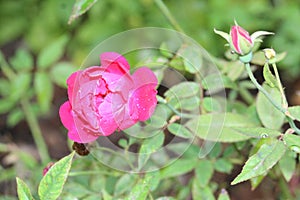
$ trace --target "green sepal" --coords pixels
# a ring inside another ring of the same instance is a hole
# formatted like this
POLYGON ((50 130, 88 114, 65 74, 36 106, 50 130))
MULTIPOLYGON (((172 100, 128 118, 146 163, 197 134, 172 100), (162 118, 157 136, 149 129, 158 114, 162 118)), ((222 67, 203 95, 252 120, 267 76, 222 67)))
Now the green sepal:
POLYGON ((214 32, 222 37, 229 43, 230 41, 230 35, 228 33, 221 31, 217 31, 219 30, 214 29, 214 32))
POLYGON ((240 56, 239 59, 241 62, 246 63, 250 63, 251 59, 252 61, 253 53, 251 52, 246 55, 240 56))

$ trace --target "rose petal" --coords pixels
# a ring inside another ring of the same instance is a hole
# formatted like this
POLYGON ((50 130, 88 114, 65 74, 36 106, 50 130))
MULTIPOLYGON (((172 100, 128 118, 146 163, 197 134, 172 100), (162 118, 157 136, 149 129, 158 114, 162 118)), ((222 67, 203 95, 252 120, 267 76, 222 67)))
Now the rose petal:
POLYGON ((77 132, 76 129, 75 129, 68 131, 68 135, 69 139, 79 143, 87 143, 95 141, 99 136, 96 136, 92 134, 90 134, 84 131, 80 131, 80 133, 77 132))
POLYGON ((68 90, 68 97, 70 102, 72 102, 73 96, 73 92, 76 80, 79 73, 81 73, 81 71, 77 71, 77 72, 72 73, 67 80, 68 90))
POLYGON ((74 123, 74 119, 72 115, 72 109, 71 105, 69 101, 68 101, 61 105, 59 112, 60 118, 63 124, 68 130, 68 137, 72 140, 79 143, 87 143, 95 140, 99 137, 92 134, 90 134, 85 131, 80 131, 80 135, 78 132, 76 127, 74 123))
POLYGON ((138 120, 143 121, 144 121, 150 118, 154 111, 157 103, 157 101, 156 97, 157 91, 154 89, 153 84, 149 84, 141 87, 135 90, 129 100, 130 116, 134 119, 138 118, 138 120))
POLYGON ((62 124, 69 130, 71 130, 74 126, 74 121, 71 111, 72 113, 72 108, 70 103, 71 102, 67 101, 63 104, 62 104, 59 110, 59 113, 62 124))
POLYGON ((123 95, 120 93, 113 93, 115 94, 111 94, 112 102, 111 104, 114 115, 114 119, 117 124, 118 128, 118 129, 123 130, 128 128, 135 124, 137 122, 138 118, 133 118, 130 116, 128 104, 127 102, 128 100, 123 98, 123 95))
POLYGON ((101 117, 99 121, 99 124, 102 134, 105 136, 111 135, 118 127, 118 126, 115 120, 114 112, 112 102, 112 94, 108 94, 104 99, 104 100, 100 106, 99 107, 99 114, 101 117))
POLYGON ((135 88, 143 87, 141 86, 148 84, 155 86, 153 87, 156 87, 158 83, 157 77, 155 75, 149 68, 145 67, 140 67, 142 68, 137 69, 132 76, 133 82, 134 80, 135 88))
POLYGON ((156 87, 158 82, 156 77, 155 75, 150 69, 143 67, 144 68, 139 68, 133 75, 132 77, 134 81, 135 85, 135 90, 132 91, 129 101, 129 104, 130 114, 133 119, 138 118, 138 120, 144 121, 150 118, 154 111, 157 103, 156 94, 157 94, 156 87))
POLYGON ((130 67, 126 59, 121 55, 117 53, 113 52, 105 52, 107 53, 102 53, 100 56, 101 63, 101 67, 105 68, 105 71, 111 73, 122 75, 129 72, 130 67))
POLYGON ((238 26, 233 26, 231 29, 230 34, 234 48, 237 53, 242 53, 240 48, 239 45, 238 30, 238 26))

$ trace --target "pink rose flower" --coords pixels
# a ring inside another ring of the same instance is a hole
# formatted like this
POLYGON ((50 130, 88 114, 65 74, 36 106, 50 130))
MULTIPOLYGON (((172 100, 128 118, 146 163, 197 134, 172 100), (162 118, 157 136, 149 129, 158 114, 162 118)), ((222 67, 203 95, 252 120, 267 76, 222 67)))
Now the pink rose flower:
POLYGON ((144 121, 150 118, 154 111, 157 103, 156 94, 157 78, 151 70, 145 67, 139 68, 131 76, 129 72, 130 67, 126 59, 117 53, 112 52, 108 52, 100 55, 101 66, 93 66, 71 74, 67 81, 69 101, 66 101, 60 108, 59 113, 62 123, 68 130, 68 137, 72 140, 79 143, 86 143, 94 141, 100 136, 107 136, 113 133, 117 130, 123 130, 130 127, 139 121, 144 121))

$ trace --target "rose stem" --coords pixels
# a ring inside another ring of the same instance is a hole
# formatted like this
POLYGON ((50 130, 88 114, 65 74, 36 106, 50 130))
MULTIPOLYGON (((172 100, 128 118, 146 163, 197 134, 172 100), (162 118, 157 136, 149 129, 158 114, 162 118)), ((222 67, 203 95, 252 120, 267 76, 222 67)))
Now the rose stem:
POLYGON ((180 26, 171 13, 167 7, 162 0, 154 0, 155 3, 160 10, 169 21, 170 23, 174 28, 176 30, 179 32, 184 33, 183 29, 180 26))
POLYGON ((291 127, 292 128, 293 128, 296 133, 300 135, 300 129, 297 128, 292 118, 288 114, 287 109, 282 108, 281 106, 276 103, 268 92, 258 83, 251 70, 250 65, 249 63, 245 63, 245 67, 250 79, 254 84, 257 88, 257 89, 263 93, 267 99, 271 102, 274 107, 285 115, 291 127))
POLYGON ((282 97, 283 108, 286 108, 287 110, 288 106, 288 105, 286 97, 284 93, 283 87, 280 79, 276 64, 274 63, 273 62, 272 66, 274 70, 276 79, 278 84, 279 89, 282 97))

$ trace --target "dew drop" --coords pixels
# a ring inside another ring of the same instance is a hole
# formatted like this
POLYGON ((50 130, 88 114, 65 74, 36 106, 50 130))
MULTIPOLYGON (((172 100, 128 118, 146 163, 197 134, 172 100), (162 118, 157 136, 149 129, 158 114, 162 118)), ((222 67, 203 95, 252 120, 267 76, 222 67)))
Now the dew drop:
POLYGON ((297 153, 300 153, 300 147, 295 145, 294 145, 290 147, 291 150, 297 153))
POLYGON ((268 138, 270 136, 266 133, 263 133, 259 136, 262 138, 268 138))

